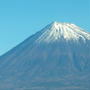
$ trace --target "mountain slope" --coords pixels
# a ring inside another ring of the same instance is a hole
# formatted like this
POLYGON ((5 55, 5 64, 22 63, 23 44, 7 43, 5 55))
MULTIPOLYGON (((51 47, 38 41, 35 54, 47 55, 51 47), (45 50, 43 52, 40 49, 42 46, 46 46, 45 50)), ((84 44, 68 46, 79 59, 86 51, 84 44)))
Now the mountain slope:
POLYGON ((90 38, 90 34, 86 32, 77 26, 73 24, 63 23, 53 22, 45 27, 45 28, 38 32, 34 35, 30 37, 26 40, 8 52, 2 56, 0 58, 0 89, 8 90, 12 89, 15 90, 23 90, 27 89, 34 90, 89 90, 90 88, 89 86, 90 82, 90 38))

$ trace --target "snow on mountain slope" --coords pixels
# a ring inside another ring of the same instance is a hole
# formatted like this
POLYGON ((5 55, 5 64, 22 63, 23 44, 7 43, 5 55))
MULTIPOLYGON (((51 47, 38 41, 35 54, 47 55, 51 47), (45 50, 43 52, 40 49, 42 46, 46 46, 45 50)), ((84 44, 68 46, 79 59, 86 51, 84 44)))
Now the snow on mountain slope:
POLYGON ((87 39, 90 40, 90 34, 89 34, 77 26, 73 24, 66 23, 62 23, 54 22, 44 28, 42 31, 42 35, 35 41, 38 42, 52 42, 58 40, 63 40, 63 39, 67 41, 70 40, 79 41, 81 39, 85 42, 87 39))

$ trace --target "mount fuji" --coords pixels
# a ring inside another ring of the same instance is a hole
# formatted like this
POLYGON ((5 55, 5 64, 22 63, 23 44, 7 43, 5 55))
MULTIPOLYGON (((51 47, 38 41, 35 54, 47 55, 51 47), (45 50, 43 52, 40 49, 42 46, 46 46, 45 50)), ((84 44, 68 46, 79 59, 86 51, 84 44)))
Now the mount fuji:
POLYGON ((87 32, 81 28, 75 25, 70 23, 66 23, 52 22, 52 23, 48 25, 40 31, 35 34, 31 36, 15 47, 0 57, 0 90, 90 90, 90 33, 87 32))

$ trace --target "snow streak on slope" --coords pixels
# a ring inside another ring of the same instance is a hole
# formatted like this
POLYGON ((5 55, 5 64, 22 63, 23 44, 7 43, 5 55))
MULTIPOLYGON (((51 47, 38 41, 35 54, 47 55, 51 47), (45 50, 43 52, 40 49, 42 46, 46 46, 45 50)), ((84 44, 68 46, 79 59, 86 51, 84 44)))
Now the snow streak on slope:
POLYGON ((61 40, 66 40, 67 41, 72 40, 76 41, 83 40, 85 42, 87 41, 85 40, 90 40, 90 34, 89 34, 77 26, 73 24, 65 23, 60 23, 54 22, 44 28, 42 31, 42 33, 40 37, 35 41, 40 43, 41 42, 47 42, 47 43, 56 41, 61 40))

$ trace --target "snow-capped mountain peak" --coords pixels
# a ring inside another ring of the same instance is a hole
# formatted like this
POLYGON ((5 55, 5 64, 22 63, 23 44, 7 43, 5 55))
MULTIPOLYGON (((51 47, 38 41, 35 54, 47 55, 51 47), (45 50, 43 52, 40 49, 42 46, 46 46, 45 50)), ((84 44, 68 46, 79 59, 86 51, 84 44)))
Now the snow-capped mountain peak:
POLYGON ((45 27, 44 29, 31 36, 9 51, 4 54, 5 55, 0 56, 0 90, 90 90, 90 34, 87 33, 75 25, 74 24, 64 23, 53 22, 45 27))
POLYGON ((55 21, 55 22, 52 23, 47 26, 41 31, 42 33, 38 39, 37 38, 36 42, 53 42, 57 40, 64 40, 69 41, 70 40, 79 41, 81 39, 85 42, 87 39, 90 40, 90 34, 84 31, 84 30, 77 26, 73 24, 67 23, 59 23, 55 21))

